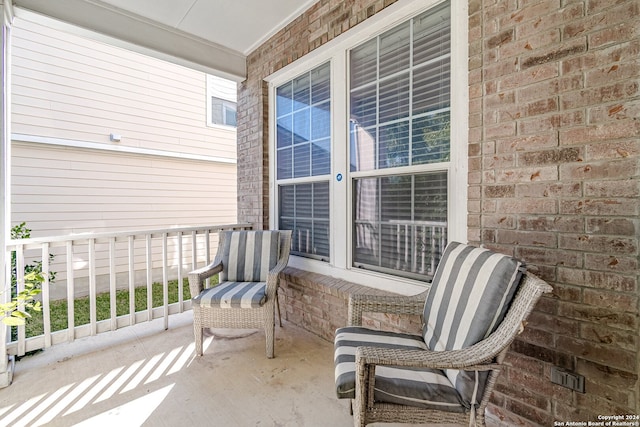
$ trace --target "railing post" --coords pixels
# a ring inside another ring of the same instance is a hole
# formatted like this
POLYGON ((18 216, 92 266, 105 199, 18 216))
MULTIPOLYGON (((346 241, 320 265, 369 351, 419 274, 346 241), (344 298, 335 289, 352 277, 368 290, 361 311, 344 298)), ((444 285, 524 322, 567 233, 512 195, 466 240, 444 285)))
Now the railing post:
POLYGON ((50 279, 49 252, 49 243, 43 243, 41 252, 43 281, 41 285, 42 295, 43 326, 44 334, 45 348, 51 347, 52 343, 51 334, 51 327, 50 294, 50 284, 49 277, 50 279))
MULTIPOLYGON (((2 82, 0 106, 0 201, 3 210, 0 214, 0 241, 2 245, 0 249, 0 302, 8 302, 11 298, 11 273, 10 254, 6 249, 7 243, 10 238, 11 210, 11 29, 13 17, 12 1, 4 0, 2 4, 1 36, 0 71, 2 82)), ((13 358, 9 359, 7 355, 7 340, 9 328, 0 323, 0 389, 9 386, 13 379, 13 358)))

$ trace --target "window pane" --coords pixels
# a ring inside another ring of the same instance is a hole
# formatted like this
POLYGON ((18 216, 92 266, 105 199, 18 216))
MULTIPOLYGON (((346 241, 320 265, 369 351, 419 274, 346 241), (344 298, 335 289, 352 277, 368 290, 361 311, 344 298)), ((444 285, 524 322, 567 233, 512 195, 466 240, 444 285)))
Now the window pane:
POLYGON ((294 146, 294 159, 293 157, 294 178, 306 177, 310 176, 310 146, 311 145, 307 144, 302 145, 294 146))
POLYGON ((422 113, 450 107, 450 72, 448 59, 443 59, 431 64, 429 67, 423 67, 416 70, 414 74, 413 88, 412 92, 413 100, 413 114, 417 115, 422 113))
POLYGON ((311 109, 311 139, 315 140, 329 137, 331 132, 330 107, 329 101, 315 106, 311 109))
POLYGON ((352 50, 350 54, 350 81, 352 89, 365 85, 374 81, 377 77, 376 61, 377 59, 377 39, 374 39, 352 50))
POLYGON ((302 184, 284 185, 279 187, 279 228, 293 230, 292 243, 292 253, 297 255, 310 256, 327 260, 329 255, 329 183, 325 181, 309 184, 302 184))
POLYGON ((409 165, 409 122, 402 122, 380 127, 380 132, 379 143, 380 149, 379 153, 380 157, 379 162, 380 168, 396 167, 409 165))
POLYGON ((380 37, 380 41, 379 78, 383 78, 399 71, 408 69, 410 64, 410 23, 408 22, 387 32, 380 37))
POLYGON ((316 104, 321 103, 330 99, 330 65, 327 63, 315 69, 310 72, 311 82, 311 103, 316 104))
POLYGON ((407 72, 380 82, 379 95, 379 123, 384 123, 395 120, 408 117, 409 113, 410 96, 409 89, 409 73, 407 72))
POLYGON ((277 141, 277 147, 279 148, 288 146, 292 145, 293 141, 293 132, 292 115, 287 115, 277 119, 277 133, 276 137, 277 141))
POLYGON ((325 175, 330 173, 330 139, 315 141, 312 146, 312 176, 325 175))
POLYGON ((237 126, 236 119, 236 109, 235 104, 233 105, 225 105, 225 124, 231 126, 237 126))
POLYGON ((294 99, 293 107, 294 111, 303 108, 307 108, 310 104, 310 78, 309 74, 305 74, 305 75, 293 80, 293 101, 294 99))
POLYGON ((308 142, 310 139, 310 113, 309 109, 303 109, 295 112, 293 117, 293 128, 294 144, 300 144, 298 143, 308 142))
POLYGON ((292 112, 293 93, 292 86, 292 81, 277 88, 276 93, 276 114, 278 118, 284 115, 292 112))
POLYGON ((277 179, 288 179, 292 177, 293 173, 292 152, 292 148, 286 148, 277 150, 277 160, 278 158, 277 167, 277 179))
POLYGON ((358 125, 355 120, 350 120, 350 155, 351 171, 359 171, 372 170, 377 167, 377 145, 375 133, 376 128, 364 128, 358 125))
POLYGON ((368 86, 351 92, 351 119, 363 127, 367 127, 375 125, 377 122, 377 95, 375 86, 368 86))
POLYGON ((450 53, 450 3, 446 2, 441 5, 420 15, 413 20, 414 41, 413 42, 413 61, 414 65, 418 65, 450 53))
POLYGON ((450 160, 450 111, 445 111, 435 115, 425 116, 414 120, 413 125, 413 135, 412 139, 413 145, 412 159, 413 164, 421 164, 445 162, 450 160))
POLYGON ((354 263, 357 267, 396 274, 402 276, 424 280, 432 276, 446 243, 447 227, 447 172, 434 172, 431 173, 385 177, 354 179, 353 203, 354 217, 353 225, 354 245, 353 253, 354 263))

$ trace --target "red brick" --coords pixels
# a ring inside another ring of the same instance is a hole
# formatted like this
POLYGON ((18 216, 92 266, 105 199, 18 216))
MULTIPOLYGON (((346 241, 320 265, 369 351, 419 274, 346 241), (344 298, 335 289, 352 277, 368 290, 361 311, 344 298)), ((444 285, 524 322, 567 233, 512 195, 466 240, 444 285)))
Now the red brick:
POLYGON ((584 231, 584 221, 580 218, 557 216, 551 217, 529 216, 520 216, 518 220, 518 230, 533 231, 562 232, 578 233, 584 231))
MULTIPOLYGON (((637 328, 638 324, 637 316, 630 313, 622 313, 614 310, 610 310, 602 307, 597 307, 587 306, 583 304, 562 301, 559 305, 559 315, 584 322, 591 322, 600 324, 625 330, 633 331, 637 328)), ((560 343, 557 343, 558 348, 563 348, 564 350, 577 356, 581 355, 580 351, 574 353, 571 348, 560 346, 560 343)), ((603 356, 605 359, 604 363, 606 363, 606 359, 611 353, 612 349, 608 349, 609 351, 603 356)), ((615 367, 620 365, 610 365, 615 367)), ((595 359, 589 359, 591 360, 600 361, 595 359)))
MULTIPOLYGON (((586 160, 591 161, 605 159, 620 159, 636 157, 640 156, 640 140, 632 140, 628 141, 603 142, 596 144, 592 144, 586 147, 586 160)), ((625 121, 624 123, 633 128, 633 122, 629 121, 625 121)))
POLYGON ((550 183, 548 182, 543 183, 531 182, 533 183, 519 184, 516 187, 516 197, 531 197, 535 198, 546 197, 578 197, 582 195, 582 185, 578 182, 569 183, 555 182, 550 183))
POLYGON ((637 257, 629 256, 615 256, 607 254, 585 254, 585 267, 594 270, 600 270, 605 269, 608 271, 624 274, 632 274, 639 269, 639 262, 637 257))
POLYGON ((576 252, 556 249, 552 250, 545 248, 534 248, 529 247, 525 248, 518 248, 516 252, 517 257, 533 265, 548 265, 570 267, 582 267, 582 255, 576 252))
POLYGON ((591 305, 629 312, 637 312, 638 301, 638 297, 634 295, 626 294, 595 289, 585 289, 583 295, 583 303, 591 305))
POLYGON ((561 109, 568 110, 605 103, 615 102, 620 99, 631 98, 639 93, 639 86, 637 81, 626 81, 622 82, 618 82, 603 86, 570 92, 565 92, 560 95, 560 103, 561 109))
POLYGON ((546 115, 542 117, 531 118, 520 122, 518 126, 519 135, 524 135, 544 133, 554 130, 558 130, 567 127, 573 127, 579 125, 584 124, 585 120, 584 111, 572 111, 570 112, 546 115))
POLYGON ((632 178, 637 175, 637 171, 640 166, 640 160, 633 158, 613 161, 606 161, 602 160, 598 161, 568 164, 560 166, 560 179, 564 181, 567 180, 582 180, 619 179, 632 178))
POLYGON ((638 341, 638 336, 629 331, 625 331, 596 324, 583 324, 581 328, 580 337, 587 340, 603 344, 612 344, 625 350, 633 352, 636 348, 638 341))
POLYGON ((553 248, 557 246, 557 239, 555 233, 535 231, 505 230, 497 230, 497 241, 504 244, 523 246, 535 246, 549 248, 553 248))
POLYGON ((586 221, 586 231, 591 234, 621 235, 622 236, 638 236, 638 220, 634 220, 627 218, 588 218, 586 221))
POLYGON ((626 198, 590 199, 566 200, 561 200, 558 213, 565 214, 600 215, 613 216, 637 216, 640 211, 640 200, 626 198))

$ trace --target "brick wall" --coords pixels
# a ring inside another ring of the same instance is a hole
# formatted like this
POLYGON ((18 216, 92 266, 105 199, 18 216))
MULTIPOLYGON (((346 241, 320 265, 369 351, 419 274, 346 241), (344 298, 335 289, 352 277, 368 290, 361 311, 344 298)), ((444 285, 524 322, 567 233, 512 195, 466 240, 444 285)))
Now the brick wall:
MULTIPOLYGON (((492 418, 502 419, 505 425, 553 425, 553 421, 585 421, 600 415, 640 413, 639 350, 639 276, 640 152, 638 114, 640 110, 638 54, 640 50, 637 0, 469 0, 469 124, 469 241, 520 257, 535 272, 554 285, 555 294, 542 300, 520 339, 516 341, 508 357, 509 367, 501 376, 490 409, 492 418), (586 376, 586 394, 578 393, 550 383, 550 367, 558 366, 586 376)), ((263 79, 393 3, 380 0, 322 0, 248 56, 248 78, 240 87, 238 104, 238 220, 252 222, 260 228, 268 225, 268 149, 267 94, 263 79)), ((334 328, 346 322, 346 283, 288 268, 281 297, 287 318, 330 340, 334 328)), ((411 329, 417 326, 413 320, 371 318, 370 322, 411 329)))
POLYGON ((639 92, 639 2, 633 1, 594 0, 590 1, 543 0, 530 2, 478 0, 470 1, 470 23, 469 240, 519 257, 555 288, 554 295, 540 303, 521 339, 516 342, 510 355, 510 368, 501 375, 491 410, 510 424, 522 423, 520 417, 542 425, 553 425, 553 421, 588 420, 604 414, 640 414, 638 372, 638 274, 640 193, 639 92), (586 376, 585 395, 549 383, 551 366, 558 366, 586 376))

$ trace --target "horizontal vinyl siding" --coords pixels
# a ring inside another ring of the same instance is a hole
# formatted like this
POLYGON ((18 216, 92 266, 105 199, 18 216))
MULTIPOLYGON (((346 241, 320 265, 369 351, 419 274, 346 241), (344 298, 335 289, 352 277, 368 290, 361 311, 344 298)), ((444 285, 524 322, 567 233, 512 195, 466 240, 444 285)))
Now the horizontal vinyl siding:
POLYGON ((208 224, 224 224, 235 223, 237 218, 236 165, 192 160, 168 159, 149 156, 50 146, 33 143, 12 143, 12 223, 24 222, 33 230, 32 237, 60 235, 71 233, 114 231, 208 224))
POLYGON ((12 132, 19 134, 110 144, 109 136, 112 132, 123 136, 119 145, 207 156, 215 152, 215 156, 232 159, 237 157, 235 130, 206 126, 206 79, 203 73, 49 28, 17 18, 13 29, 12 88, 12 132))

